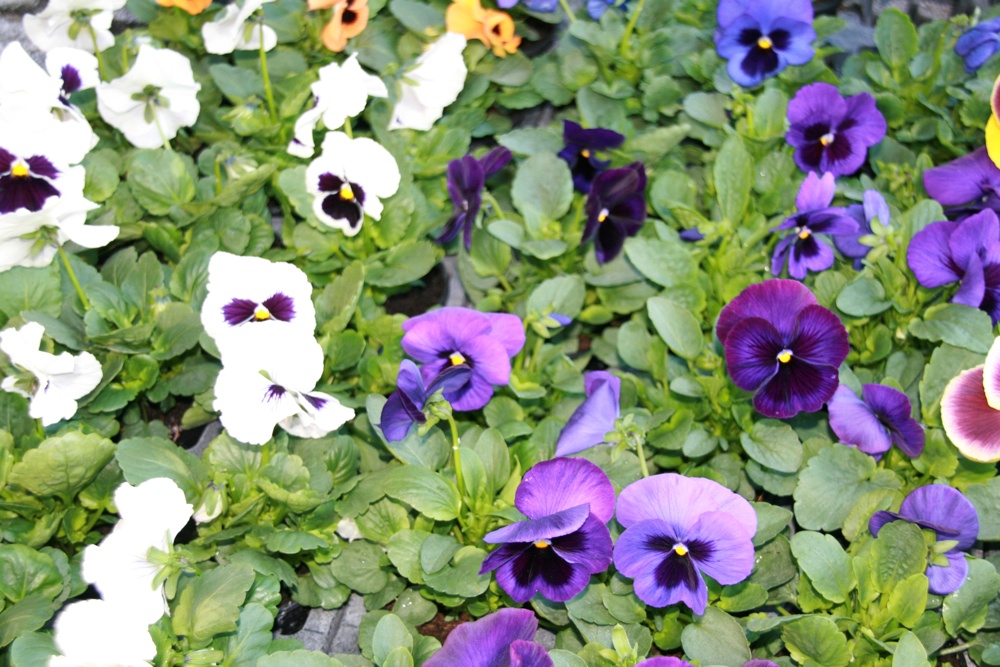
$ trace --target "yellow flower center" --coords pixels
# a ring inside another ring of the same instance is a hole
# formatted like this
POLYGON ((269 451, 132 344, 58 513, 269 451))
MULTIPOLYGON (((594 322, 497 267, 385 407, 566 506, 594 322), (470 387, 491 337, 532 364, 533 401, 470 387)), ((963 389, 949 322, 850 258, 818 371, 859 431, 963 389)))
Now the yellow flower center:
POLYGON ((777 359, 782 363, 788 363, 792 358, 793 354, 791 350, 785 349, 777 354, 777 359))
POLYGON ((598 216, 598 221, 599 223, 603 223, 608 217, 609 213, 608 209, 604 208, 600 212, 598 216))
POLYGON ((22 178, 30 175, 30 171, 28 165, 22 162, 17 162, 11 169, 11 175, 14 177, 22 178))
POLYGON ((540 540, 533 543, 536 548, 542 549, 547 548, 551 545, 548 541, 544 540, 540 540))
POLYGON ((355 197, 353 190, 349 182, 345 182, 341 187, 339 191, 339 195, 341 199, 349 201, 354 199, 355 197))
POLYGON ((266 307, 262 305, 258 305, 254 311, 254 320, 259 321, 265 321, 270 319, 271 315, 269 311, 266 307))
POLYGON ((466 358, 461 353, 456 351, 449 356, 449 360, 453 366, 460 365, 466 363, 466 358))
POLYGON ((689 552, 687 548, 683 544, 679 544, 674 546, 673 551, 679 556, 686 556, 689 552))
POLYGON ((588 158, 592 155, 588 149, 583 149, 580 151, 580 155, 584 158, 588 158))
POLYGON ((812 234, 808 228, 800 228, 797 234, 798 238, 803 240, 808 238, 812 234))
POLYGON ((833 143, 835 136, 831 131, 821 136, 819 140, 822 146, 828 146, 833 143))
POLYGON ((757 40, 757 44, 759 48, 767 50, 771 49, 773 46, 773 42, 768 36, 762 36, 757 40))

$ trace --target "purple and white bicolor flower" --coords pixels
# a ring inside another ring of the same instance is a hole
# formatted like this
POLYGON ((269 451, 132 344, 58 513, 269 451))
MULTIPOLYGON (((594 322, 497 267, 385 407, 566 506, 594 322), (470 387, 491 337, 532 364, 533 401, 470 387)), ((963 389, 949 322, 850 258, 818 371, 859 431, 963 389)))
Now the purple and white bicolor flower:
POLYGON ((596 152, 609 150, 621 146, 625 136, 615 131, 601 128, 585 129, 573 121, 564 120, 563 140, 566 145, 557 155, 569 164, 575 189, 587 195, 595 178, 609 166, 609 161, 597 159, 596 152))
POLYGON ((538 629, 538 622, 533 612, 527 609, 503 608, 474 622, 464 623, 456 627, 448 636, 442 648, 423 663, 424 667, 553 667, 553 662, 543 647, 532 640, 538 629))
POLYGON ((973 26, 961 36, 957 40, 954 47, 955 53, 963 58, 965 71, 971 74, 977 71, 1000 47, 1000 16, 973 26))
POLYGON ((945 208, 952 207, 948 212, 948 217, 959 221, 987 207, 1000 214, 1000 170, 990 158, 985 146, 977 149, 950 162, 924 171, 923 176, 924 187, 928 194, 945 208))
POLYGON ((813 26, 813 9, 810 0, 720 0, 717 12, 717 28, 714 39, 719 56, 728 61, 727 71, 734 82, 745 87, 754 87, 765 79, 780 72, 788 65, 804 65, 813 58, 812 42, 817 38, 813 26))
POLYGON ((735 386, 754 393, 753 405, 763 415, 774 418, 790 418, 801 412, 816 412, 832 398, 839 384, 838 368, 850 351, 846 329, 834 313, 818 304, 813 294, 798 281, 774 279, 748 287, 721 311, 716 329, 718 338, 724 346, 728 370, 735 386))
POLYGON ((581 242, 594 241, 596 258, 599 263, 607 263, 619 255, 626 239, 638 233, 647 217, 645 191, 647 181, 644 164, 635 162, 625 167, 603 171, 593 180, 585 206, 587 218, 581 242))
POLYGON ((974 461, 993 462, 1000 460, 1000 337, 993 343, 984 365, 964 371, 950 381, 941 398, 941 418, 946 434, 963 456, 974 461))
POLYGON ((482 192, 485 186, 485 179, 502 169, 513 158, 510 149, 498 146, 479 159, 467 154, 461 158, 450 160, 447 170, 447 188, 454 207, 454 212, 436 241, 440 243, 449 243, 462 231, 464 245, 467 250, 471 250, 472 234, 482 203, 482 192))
POLYGON ((387 441, 394 442, 404 440, 414 424, 423 424, 427 421, 423 411, 426 403, 437 391, 450 392, 457 390, 467 383, 472 372, 471 368, 465 364, 445 367, 426 388, 418 367, 411 360, 403 360, 400 365, 397 381, 397 390, 391 394, 382 409, 381 420, 378 425, 387 441))
POLYGON ((457 412, 476 410, 486 405, 494 393, 494 386, 505 386, 510 382, 511 360, 525 344, 525 334, 522 321, 516 315, 497 313, 482 313, 468 308, 444 307, 407 320, 402 326, 405 333, 401 342, 402 348, 410 357, 422 363, 421 372, 425 385, 433 385, 436 378, 447 368, 464 365, 471 371, 466 380, 460 387, 445 390, 443 396, 457 412))
POLYGON ((816 234, 827 234, 831 235, 854 234, 858 233, 858 224, 844 208, 830 206, 835 194, 834 176, 828 172, 821 178, 811 171, 801 185, 796 201, 798 213, 787 218, 771 231, 795 230, 776 244, 772 260, 771 270, 774 275, 779 276, 787 260, 789 275, 800 280, 805 278, 808 271, 818 272, 830 268, 834 261, 833 248, 816 238, 816 234))
POLYGON ((854 259, 855 270, 860 270, 862 266, 862 259, 866 257, 871 247, 860 242, 861 237, 873 234, 872 222, 877 220, 880 225, 887 228, 890 224, 890 210, 886 201, 880 193, 874 190, 866 190, 863 195, 863 203, 851 205, 846 208, 846 213, 858 223, 858 231, 850 234, 840 234, 833 236, 833 241, 836 248, 846 257, 854 259))
POLYGON ((612 561, 612 542, 607 525, 614 513, 615 497, 614 489, 606 474, 596 465, 584 459, 562 457, 539 463, 526 472, 516 492, 515 507, 529 518, 486 534, 485 543, 502 545, 490 554, 483 563, 480 574, 496 570, 497 583, 517 602, 525 603, 537 594, 552 601, 566 602, 586 587, 592 575, 605 571, 612 561))
POLYGON ((701 478, 690 478, 674 473, 664 473, 638 480, 624 489, 618 499, 616 515, 618 522, 625 527, 614 548, 614 563, 621 574, 633 578, 636 595, 650 606, 662 607, 681 602, 700 615, 704 613, 708 600, 708 590, 702 574, 709 576, 722 585, 736 584, 746 578, 754 568, 754 549, 752 540, 757 528, 757 517, 749 502, 712 480, 701 478))
POLYGON ((306 171, 306 189, 313 197, 313 212, 322 223, 341 230, 347 236, 354 236, 359 232, 366 214, 376 220, 380 219, 383 208, 381 199, 394 195, 400 184, 400 173, 395 158, 383 146, 368 137, 350 138, 343 132, 327 132, 321 148, 321 155, 309 165, 306 171))
POLYGON ((903 393, 891 387, 878 384, 864 384, 861 399, 850 388, 840 385, 828 405, 830 426, 841 442, 853 446, 878 459, 895 444, 903 453, 912 458, 918 457, 924 449, 925 435, 919 422, 911 417, 912 408, 909 398, 903 393))
POLYGON ((885 135, 887 127, 885 119, 878 110, 874 98, 866 92, 846 98, 842 97, 834 85, 818 82, 800 88, 789 104, 787 112, 790 127, 785 139, 795 148, 794 160, 803 172, 830 172, 835 176, 850 175, 859 170, 866 160, 868 148, 880 142, 885 135))
POLYGON ((591 371, 584 374, 586 400, 578 407, 562 430, 556 445, 555 456, 567 456, 604 443, 606 434, 615 429, 615 423, 620 415, 620 394, 621 380, 607 371, 591 371))
POLYGON ((935 532, 941 546, 937 549, 932 548, 926 573, 930 592, 939 595, 946 595, 957 590, 964 584, 968 571, 968 566, 964 553, 976 542, 979 530, 979 521, 976 507, 959 491, 949 486, 934 484, 916 488, 903 501, 898 512, 878 511, 870 518, 869 529, 876 537, 884 525, 896 520, 904 520, 935 532))

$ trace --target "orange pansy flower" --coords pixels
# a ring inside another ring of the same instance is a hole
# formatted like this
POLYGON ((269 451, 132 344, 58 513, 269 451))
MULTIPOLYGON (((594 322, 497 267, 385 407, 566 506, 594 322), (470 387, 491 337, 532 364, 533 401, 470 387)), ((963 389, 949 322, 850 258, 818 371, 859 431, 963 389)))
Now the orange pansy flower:
POLYGON ((308 0, 308 10, 324 9, 332 7, 333 13, 330 21, 322 31, 321 38, 325 47, 333 52, 340 52, 345 49, 347 40, 360 34, 367 25, 370 13, 366 0, 308 0))
POLYGON ((478 39, 491 48, 496 56, 503 57, 516 51, 521 42, 521 38, 515 34, 515 28, 512 18, 506 12, 482 7, 480 0, 455 0, 446 13, 447 31, 461 34, 468 39, 478 39))
POLYGON ((196 15, 201 13, 211 4, 212 0, 157 0, 158 4, 164 7, 177 7, 192 15, 196 15))

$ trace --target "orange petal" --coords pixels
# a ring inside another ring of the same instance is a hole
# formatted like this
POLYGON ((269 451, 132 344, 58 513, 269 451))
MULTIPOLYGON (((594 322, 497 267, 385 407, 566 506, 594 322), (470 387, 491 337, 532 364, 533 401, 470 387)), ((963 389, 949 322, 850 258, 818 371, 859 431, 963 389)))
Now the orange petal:
POLYGON ((447 31, 461 34, 468 39, 479 39, 486 43, 483 20, 485 13, 478 0, 457 0, 448 7, 446 14, 446 23, 447 31))

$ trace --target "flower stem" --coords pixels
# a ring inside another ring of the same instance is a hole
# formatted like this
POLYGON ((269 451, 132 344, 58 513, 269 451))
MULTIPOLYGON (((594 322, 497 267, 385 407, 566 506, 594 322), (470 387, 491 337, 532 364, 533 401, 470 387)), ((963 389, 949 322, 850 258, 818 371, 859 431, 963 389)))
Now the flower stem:
POLYGON ((169 139, 166 136, 161 125, 155 108, 150 103, 149 107, 152 113, 154 123, 157 129, 163 143, 163 147, 168 150, 172 150, 169 139))
POLYGON ((639 0, 637 5, 631 16, 627 25, 620 45, 619 52, 622 57, 628 57, 630 49, 630 40, 646 0, 639 0))
POLYGON ((353 139, 353 133, 350 118, 346 118, 343 127, 344 132, 348 138, 353 139))
POLYGON ((456 474, 456 479, 460 497, 460 503, 465 494, 464 480, 462 472, 459 437, 456 423, 452 415, 448 414, 448 421, 451 433, 453 458, 456 474))
POLYGON ((964 643, 938 652, 938 656, 941 656, 953 654, 960 653, 969 649, 975 645, 972 643, 964 643))
POLYGON ((559 0, 560 4, 565 12, 567 17, 571 23, 575 22, 577 20, 572 9, 569 5, 568 0, 559 0))
POLYGON ((644 438, 636 437, 634 441, 639 462, 641 474, 643 478, 649 477, 649 472, 644 453, 643 444, 644 438))
POLYGON ((101 52, 98 46, 97 36, 93 26, 88 23, 87 28, 89 32, 94 49, 94 54, 97 60, 99 76, 102 81, 108 81, 101 52))
POLYGON ((494 210, 496 215, 501 218, 504 216, 504 212, 498 201, 496 199, 489 191, 483 190, 483 197, 491 206, 494 210))
POLYGON ((276 121, 278 117, 268 70, 266 52, 264 44, 263 20, 259 25, 259 32, 260 42, 259 51, 261 72, 267 101, 269 114, 272 119, 276 121))
POLYGON ((81 301, 81 303, 85 311, 90 311, 90 304, 84 292, 70 263, 68 256, 62 246, 58 246, 58 251, 68 276, 76 291, 81 301))

